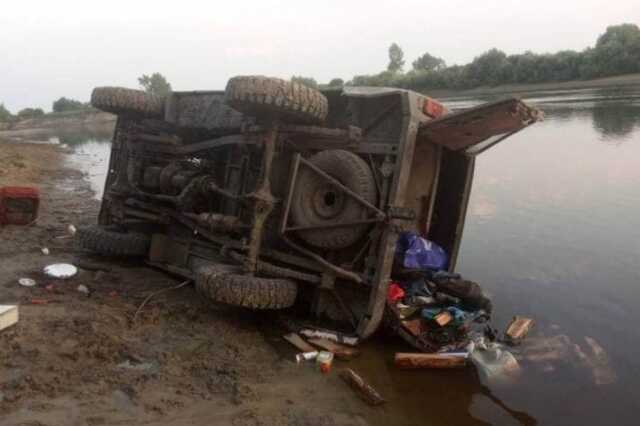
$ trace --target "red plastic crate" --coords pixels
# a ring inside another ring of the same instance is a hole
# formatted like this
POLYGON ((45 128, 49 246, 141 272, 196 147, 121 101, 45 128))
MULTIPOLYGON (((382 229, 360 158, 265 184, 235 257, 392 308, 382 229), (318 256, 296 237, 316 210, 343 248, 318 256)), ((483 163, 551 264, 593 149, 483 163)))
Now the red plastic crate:
POLYGON ((37 219, 40 199, 39 189, 32 187, 4 187, 0 189, 0 225, 6 225, 10 224, 17 225, 26 225, 32 223, 37 219))

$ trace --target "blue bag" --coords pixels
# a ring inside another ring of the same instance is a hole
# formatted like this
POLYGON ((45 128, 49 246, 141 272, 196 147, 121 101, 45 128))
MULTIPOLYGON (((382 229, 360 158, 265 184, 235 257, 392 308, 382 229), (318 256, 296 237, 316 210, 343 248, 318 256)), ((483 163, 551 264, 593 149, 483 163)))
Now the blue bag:
POLYGON ((400 233, 396 248, 396 255, 400 261, 403 267, 410 269, 420 269, 441 270, 446 269, 448 262, 448 256, 444 249, 432 242, 421 237, 417 234, 413 232, 400 233))

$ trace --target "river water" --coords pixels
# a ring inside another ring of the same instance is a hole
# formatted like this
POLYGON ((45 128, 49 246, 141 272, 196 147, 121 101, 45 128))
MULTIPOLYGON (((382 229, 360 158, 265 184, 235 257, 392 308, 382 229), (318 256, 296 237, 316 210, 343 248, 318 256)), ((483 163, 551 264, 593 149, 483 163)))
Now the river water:
MULTIPOLYGON (((636 407, 640 394, 640 310, 640 127, 640 87, 620 89, 525 93, 521 96, 544 111, 547 119, 519 133, 479 156, 458 265, 459 272, 481 283, 494 298, 494 325, 505 325, 514 313, 536 319, 535 336, 566 335, 586 351, 585 336, 595 339, 608 354, 609 364, 617 378, 611 385, 595 385, 592 372, 572 357, 544 366, 523 364, 524 375, 514 385, 485 388, 465 374, 460 377, 449 372, 393 374, 395 402, 403 406, 394 411, 398 424, 462 424, 627 425, 638 424, 636 407)), ((495 99, 443 98, 450 108, 464 108, 495 99)))
MULTIPOLYGON (((543 366, 523 364, 523 377, 511 385, 485 386, 469 371, 438 371, 398 372, 392 365, 393 351, 407 349, 399 340, 367 342, 363 356, 352 364, 390 400, 367 419, 373 424, 448 425, 518 424, 571 425, 637 425, 636 404, 640 396, 640 244, 640 87, 617 89, 525 93, 520 95, 546 112, 546 120, 522 131, 479 156, 458 267, 459 272, 481 283, 494 298, 494 325, 504 326, 513 314, 529 316, 537 321, 532 337, 563 334, 585 349, 585 335, 596 340, 608 354, 609 364, 616 376, 612 384, 596 385, 592 372, 573 358, 543 366)), ((88 135, 58 141, 74 148, 74 161, 86 172, 99 198, 106 171, 109 148, 109 139, 88 135)), ((496 98, 451 98, 442 100, 451 108, 465 108, 496 98)))

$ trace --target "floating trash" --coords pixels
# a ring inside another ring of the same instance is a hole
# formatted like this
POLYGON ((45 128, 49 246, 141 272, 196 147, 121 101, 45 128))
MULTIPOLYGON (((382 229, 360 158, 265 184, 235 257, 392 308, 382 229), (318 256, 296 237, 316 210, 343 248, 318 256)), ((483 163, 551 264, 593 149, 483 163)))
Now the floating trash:
POLYGON ((60 263, 48 265, 44 269, 44 273, 48 276, 53 278, 64 279, 70 278, 76 275, 78 270, 73 264, 60 263))

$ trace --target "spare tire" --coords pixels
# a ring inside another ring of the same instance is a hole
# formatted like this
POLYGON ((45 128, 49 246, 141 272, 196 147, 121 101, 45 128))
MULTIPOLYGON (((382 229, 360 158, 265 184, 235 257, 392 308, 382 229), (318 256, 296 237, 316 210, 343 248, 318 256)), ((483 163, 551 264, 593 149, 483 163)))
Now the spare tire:
POLYGON ((143 91, 118 87, 98 87, 93 90, 91 97, 91 103, 94 107, 103 111, 118 115, 129 116, 153 118, 158 118, 164 116, 164 98, 147 93, 143 91))
POLYGON ((106 228, 98 226, 92 226, 84 228, 79 228, 75 235, 75 247, 79 250, 84 250, 107 256, 146 256, 148 252, 150 244, 150 240, 149 236, 139 233, 131 233, 120 231, 113 228, 106 228))
POLYGON ((282 309, 292 306, 295 302, 297 294, 297 285, 294 281, 286 279, 264 278, 241 274, 240 268, 229 265, 216 265, 203 266, 196 271, 195 286, 198 292, 215 302, 253 309, 282 309))
MULTIPOLYGON (((348 195, 307 167, 301 165, 292 201, 291 212, 292 220, 296 226, 318 226, 363 220, 368 217, 368 209, 352 197, 348 195)), ((364 160, 352 152, 341 150, 327 150, 316 154, 309 159, 310 162, 373 205, 377 204, 377 189, 372 170, 364 160)), ((370 226, 362 225, 298 231, 297 235, 309 244, 322 249, 338 249, 347 247, 355 243, 366 233, 370 226)))
POLYGON ((317 90, 299 83, 261 76, 238 76, 229 79, 225 92, 225 102, 234 109, 248 115, 263 118, 278 118, 286 122, 306 124, 311 123, 318 123, 324 121, 328 113, 328 99, 317 90))

